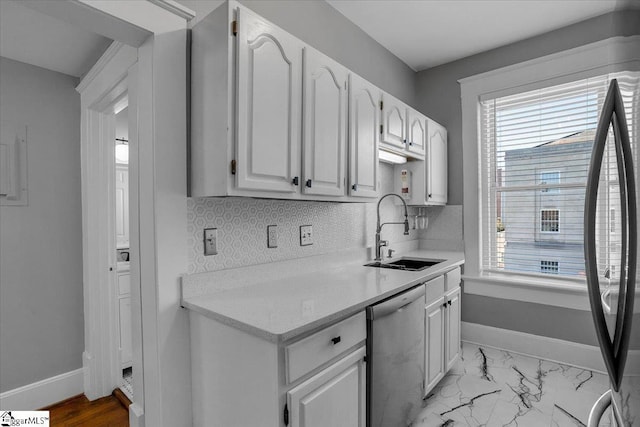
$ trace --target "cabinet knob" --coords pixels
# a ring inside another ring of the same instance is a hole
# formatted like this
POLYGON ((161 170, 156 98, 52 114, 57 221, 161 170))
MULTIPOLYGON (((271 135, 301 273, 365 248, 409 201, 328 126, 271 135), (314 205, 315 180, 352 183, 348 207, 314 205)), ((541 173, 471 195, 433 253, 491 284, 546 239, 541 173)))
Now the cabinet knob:
POLYGON ((428 198, 431 198, 432 196, 432 194, 428 194, 428 198))
POLYGON ((292 179, 292 184, 296 186, 300 185, 299 184, 299 176, 298 178, 297 176, 292 179))
POLYGON ((409 142, 409 146, 412 146, 414 144, 411 142, 409 142))
POLYGON ((331 339, 331 340, 334 345, 335 345, 341 342, 341 336, 338 336, 331 339))
POLYGON ((452 301, 450 299, 448 302, 449 307, 450 306, 452 305, 452 301))
POLYGON ((405 140, 404 138, 403 141, 406 145, 407 141, 406 138, 405 140))
POLYGON ((310 179, 309 178, 306 182, 306 187, 311 188, 312 186, 312 180, 310 179))
POLYGON ((357 184, 353 184, 352 187, 353 190, 356 191, 357 191, 357 184))
POLYGON ((442 304, 442 307, 446 308, 447 307, 447 303, 446 302, 442 304))

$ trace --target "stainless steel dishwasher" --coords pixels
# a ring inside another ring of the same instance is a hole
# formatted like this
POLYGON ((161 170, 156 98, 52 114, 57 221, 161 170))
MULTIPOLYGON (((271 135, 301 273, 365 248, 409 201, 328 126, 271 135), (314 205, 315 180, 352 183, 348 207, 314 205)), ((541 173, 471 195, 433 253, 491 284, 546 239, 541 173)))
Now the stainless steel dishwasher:
POLYGON ((423 284, 367 308, 367 408, 367 427, 407 426, 420 411, 424 389, 425 313, 425 286, 423 284))

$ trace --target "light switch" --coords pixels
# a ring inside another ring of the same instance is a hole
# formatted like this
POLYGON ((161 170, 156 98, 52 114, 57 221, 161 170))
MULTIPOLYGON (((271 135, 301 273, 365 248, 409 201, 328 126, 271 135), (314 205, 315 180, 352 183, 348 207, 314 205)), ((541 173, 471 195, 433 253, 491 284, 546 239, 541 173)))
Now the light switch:
POLYGON ((218 254, 217 253, 217 243, 218 237, 217 232, 217 228, 210 228, 204 230, 204 256, 214 255, 218 254))
POLYGON ((312 245, 313 243, 312 226, 310 225, 302 225, 304 226, 300 226, 300 245, 303 246, 312 245))

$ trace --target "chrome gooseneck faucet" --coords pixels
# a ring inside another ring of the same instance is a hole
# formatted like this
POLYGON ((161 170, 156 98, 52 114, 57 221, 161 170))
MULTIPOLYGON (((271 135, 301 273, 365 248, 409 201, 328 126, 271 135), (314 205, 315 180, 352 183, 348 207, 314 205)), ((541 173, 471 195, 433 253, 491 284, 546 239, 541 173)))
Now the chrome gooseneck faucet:
POLYGON ((409 227, 407 206, 405 200, 399 195, 394 193, 390 193, 382 196, 379 200, 377 206, 377 220, 375 240, 376 250, 376 254, 375 261, 382 261, 381 248, 388 245, 388 241, 382 240, 381 241, 380 234, 383 226, 389 224, 404 224, 404 235, 409 235, 409 227), (394 196, 399 198, 402 202, 404 206, 404 214, 405 218, 404 222, 392 222, 380 223, 380 204, 387 196, 394 196))

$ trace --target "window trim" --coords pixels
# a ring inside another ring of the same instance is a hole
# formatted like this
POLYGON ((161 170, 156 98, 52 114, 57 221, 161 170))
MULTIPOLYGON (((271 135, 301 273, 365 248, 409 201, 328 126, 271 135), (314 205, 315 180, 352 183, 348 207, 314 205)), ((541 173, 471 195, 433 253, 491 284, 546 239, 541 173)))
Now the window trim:
POLYGON ((482 150, 479 131, 479 106, 482 99, 501 97, 605 74, 624 71, 640 71, 640 59, 637 54, 640 50, 640 36, 615 37, 498 69, 459 80, 461 87, 463 162, 463 205, 463 224, 465 232, 465 293, 582 309, 588 309, 589 305, 585 285, 566 278, 552 280, 536 280, 526 276, 500 273, 482 272, 482 241, 489 236, 483 236, 483 214, 480 204, 481 197, 487 196, 482 180, 487 175, 486 164, 478 165, 482 150), (569 292, 572 298, 559 298, 569 292))
POLYGON ((561 230, 560 229, 561 222, 560 219, 560 214, 561 210, 558 208, 542 208, 538 210, 540 211, 539 221, 539 232, 546 235, 559 235, 561 230), (543 212, 549 212, 553 211, 557 212, 557 219, 543 219, 543 212), (547 221, 547 224, 552 224, 557 222, 557 231, 549 230, 543 230, 544 221, 547 221))

